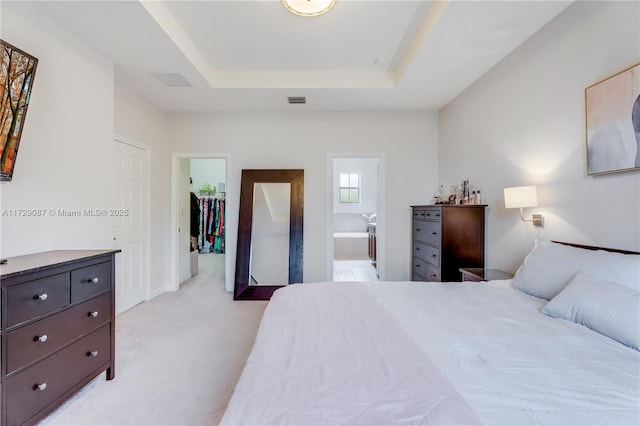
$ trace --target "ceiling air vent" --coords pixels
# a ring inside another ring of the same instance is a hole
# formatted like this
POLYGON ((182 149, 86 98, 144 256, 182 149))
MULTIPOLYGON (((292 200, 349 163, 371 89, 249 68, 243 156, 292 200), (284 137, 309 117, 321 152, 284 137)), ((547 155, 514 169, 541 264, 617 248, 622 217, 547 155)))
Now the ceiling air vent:
POLYGON ((151 73, 151 75, 159 81, 162 85, 169 87, 193 87, 185 78, 182 74, 178 73, 151 73))
POLYGON ((293 96, 291 97, 287 97, 288 103, 291 104, 306 104, 306 97, 302 96, 293 96))

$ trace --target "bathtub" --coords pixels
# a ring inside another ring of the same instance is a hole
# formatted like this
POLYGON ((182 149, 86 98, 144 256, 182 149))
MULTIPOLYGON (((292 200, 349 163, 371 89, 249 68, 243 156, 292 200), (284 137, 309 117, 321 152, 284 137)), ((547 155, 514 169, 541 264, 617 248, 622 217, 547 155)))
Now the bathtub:
POLYGON ((368 259, 368 240, 369 236, 368 232, 333 232, 334 252, 334 259, 343 260, 360 259, 364 260, 368 259))

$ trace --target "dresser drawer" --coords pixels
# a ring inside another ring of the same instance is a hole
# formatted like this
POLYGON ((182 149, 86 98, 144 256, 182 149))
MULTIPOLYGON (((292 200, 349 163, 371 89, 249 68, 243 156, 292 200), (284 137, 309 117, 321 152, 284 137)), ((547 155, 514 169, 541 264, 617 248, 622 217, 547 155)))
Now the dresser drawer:
POLYGON ((413 271, 414 280, 429 281, 440 281, 440 270, 427 262, 421 259, 414 257, 413 262, 412 273, 413 271), (415 276, 418 275, 424 279, 416 279, 415 276))
POLYGON ((12 409, 7 412, 7 421, 8 425, 22 424, 66 392, 74 385, 110 361, 110 324, 105 326, 68 347, 58 352, 29 368, 8 379, 6 383, 6 405, 12 409))
POLYGON ((89 333, 110 320, 111 292, 102 295, 73 307, 8 333, 7 338, 7 374, 10 374, 47 354, 51 353, 78 337, 89 333))
POLYGON ((414 242, 414 256, 426 261, 436 267, 440 267, 440 252, 439 248, 431 246, 417 242, 414 242))
POLYGON ((436 246, 440 246, 440 223, 420 220, 413 220, 413 231, 414 239, 431 244, 436 246))
POLYGON ((8 287, 6 291, 7 297, 7 326, 10 327, 68 305, 69 301, 69 283, 68 274, 64 273, 35 280, 27 283, 19 284, 8 287))
POLYGON ((425 269, 422 271, 427 279, 427 281, 434 282, 440 282, 441 280, 441 276, 440 269, 439 269, 427 264, 426 266, 425 264, 425 269))
POLYGON ((73 303, 100 293, 111 288, 111 262, 107 262, 71 271, 71 302, 73 303))
POLYGON ((440 222, 441 216, 441 211, 438 207, 433 209, 415 210, 413 212, 413 218, 415 219, 435 221, 440 222))

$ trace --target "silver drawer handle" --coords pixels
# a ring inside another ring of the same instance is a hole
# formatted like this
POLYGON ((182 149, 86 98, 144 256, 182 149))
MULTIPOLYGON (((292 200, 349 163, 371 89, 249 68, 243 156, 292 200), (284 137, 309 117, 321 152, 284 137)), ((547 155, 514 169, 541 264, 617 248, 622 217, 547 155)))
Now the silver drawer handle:
POLYGON ((87 280, 88 283, 92 283, 94 284, 98 283, 99 279, 96 277, 92 278, 91 278, 87 280))
POLYGON ((47 387, 47 384, 45 383, 41 383, 43 384, 39 384, 35 385, 34 390, 44 391, 47 387))
POLYGON ((37 295, 36 294, 35 299, 43 301, 47 300, 48 296, 46 293, 42 293, 44 294, 37 295))
POLYGON ((97 351, 92 351, 87 353, 87 356, 92 357, 96 357, 98 355, 98 351, 96 350, 97 351))
POLYGON ((99 317, 97 316, 99 315, 98 311, 91 311, 93 312, 89 312, 89 316, 93 318, 99 317))
POLYGON ((36 341, 43 343, 47 341, 48 340, 48 336, 45 334, 44 334, 40 336, 36 336, 36 341))

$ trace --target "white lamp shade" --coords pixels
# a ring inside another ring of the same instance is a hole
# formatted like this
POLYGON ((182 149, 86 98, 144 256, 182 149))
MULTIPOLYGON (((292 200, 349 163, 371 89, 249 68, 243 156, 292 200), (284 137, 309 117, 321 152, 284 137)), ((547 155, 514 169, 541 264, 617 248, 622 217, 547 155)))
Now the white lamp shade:
POLYGON ((505 208, 520 208, 537 206, 537 192, 535 186, 521 186, 517 187, 504 188, 504 192, 505 208))
POLYGON ((336 0, 280 0, 286 9, 295 14, 303 16, 317 16, 327 12, 334 6, 336 0))

